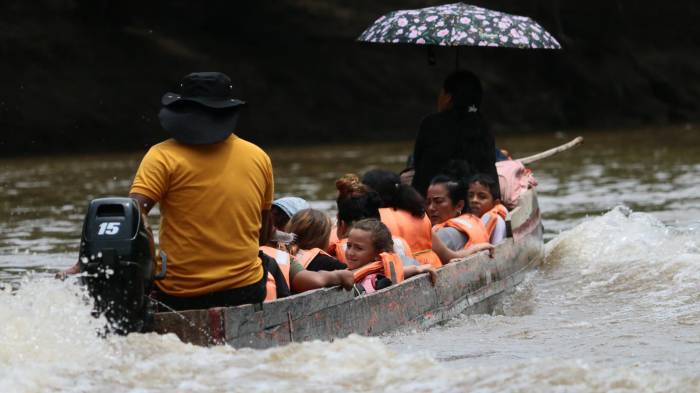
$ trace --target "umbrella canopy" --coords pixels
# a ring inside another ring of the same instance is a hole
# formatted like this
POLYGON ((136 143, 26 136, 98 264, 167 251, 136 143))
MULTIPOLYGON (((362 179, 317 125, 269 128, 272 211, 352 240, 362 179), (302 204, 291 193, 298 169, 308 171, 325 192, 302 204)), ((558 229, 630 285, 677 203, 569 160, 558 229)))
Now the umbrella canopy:
POLYGON ((393 11, 379 18, 359 36, 358 41, 378 43, 409 43, 421 45, 454 46, 505 47, 528 49, 562 49, 555 38, 529 17, 513 15, 462 3, 444 5, 412 10, 393 11))

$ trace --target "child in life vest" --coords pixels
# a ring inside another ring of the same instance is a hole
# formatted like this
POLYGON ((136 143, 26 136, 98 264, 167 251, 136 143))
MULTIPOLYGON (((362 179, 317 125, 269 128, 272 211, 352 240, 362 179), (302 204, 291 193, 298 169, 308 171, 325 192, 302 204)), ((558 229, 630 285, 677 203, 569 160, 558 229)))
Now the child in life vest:
POLYGON ((332 227, 331 219, 324 212, 314 209, 303 209, 294 214, 291 219, 287 224, 286 231, 293 234, 294 239, 291 243, 288 248, 289 253, 306 269, 312 271, 324 271, 343 270, 348 267, 324 251, 329 247, 329 239, 332 227))
POLYGON ((284 197, 274 200, 272 203, 269 216, 270 239, 265 245, 275 249, 284 249, 285 245, 289 244, 293 239, 288 233, 284 232, 286 225, 294 214, 301 210, 310 208, 308 202, 301 198, 297 197, 284 197))
MULTIPOLYGON (((386 225, 394 237, 399 237, 406 241, 412 252, 410 256, 422 264, 430 264, 436 268, 442 267, 441 259, 432 251, 432 226, 430 220, 426 215, 424 198, 410 185, 401 184, 399 176, 392 172, 380 169, 374 169, 365 173, 362 179, 362 183, 379 194, 383 207, 379 209, 380 221, 386 225)), ((398 241, 394 239, 395 246, 398 241)))
MULTIPOLYGON (((337 204, 338 209, 337 218, 337 240, 329 246, 328 250, 330 254, 334 256, 341 262, 346 263, 346 257, 345 252, 347 248, 347 240, 348 234, 354 223, 362 219, 374 218, 380 220, 381 218, 380 210, 382 203, 380 195, 375 191, 362 184, 357 176, 353 174, 347 174, 336 180, 336 187, 338 191, 337 204)), ((394 248, 394 252, 404 256, 412 256, 412 251, 406 240, 398 236, 393 236, 394 248)))
POLYGON ((489 175, 485 174, 476 174, 469 180, 468 195, 469 206, 471 213, 481 218, 486 228, 489 238, 489 242, 494 245, 500 243, 506 236, 506 226, 505 219, 507 215, 507 210, 500 200, 500 193, 499 186, 495 179, 489 175))
POLYGON ((354 272, 355 282, 368 294, 391 285, 400 283, 405 279, 421 273, 429 273, 433 284, 437 278, 436 270, 430 265, 417 265, 405 266, 401 257, 393 252, 393 240, 388 228, 377 219, 364 219, 354 223, 348 235, 347 249, 346 253, 348 268, 354 272))
MULTIPOLYGON (((265 301, 271 301, 288 296, 293 293, 299 293, 319 288, 339 285, 348 290, 354 287, 354 275, 346 270, 324 271, 312 271, 308 270, 286 251, 263 245, 260 249, 260 257, 262 262, 267 267, 263 270, 268 272, 265 301)), ((263 240, 268 243, 272 234, 268 232, 268 238, 263 240)))

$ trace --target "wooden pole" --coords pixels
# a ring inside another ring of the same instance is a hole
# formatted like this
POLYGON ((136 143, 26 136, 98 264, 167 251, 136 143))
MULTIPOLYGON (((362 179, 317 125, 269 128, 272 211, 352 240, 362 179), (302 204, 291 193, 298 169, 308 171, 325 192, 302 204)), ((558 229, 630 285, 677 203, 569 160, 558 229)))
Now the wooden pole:
POLYGON ((579 136, 569 142, 554 148, 545 151, 540 153, 518 159, 516 160, 525 165, 534 162, 547 158, 565 151, 570 149, 582 143, 583 141, 583 137, 579 136))

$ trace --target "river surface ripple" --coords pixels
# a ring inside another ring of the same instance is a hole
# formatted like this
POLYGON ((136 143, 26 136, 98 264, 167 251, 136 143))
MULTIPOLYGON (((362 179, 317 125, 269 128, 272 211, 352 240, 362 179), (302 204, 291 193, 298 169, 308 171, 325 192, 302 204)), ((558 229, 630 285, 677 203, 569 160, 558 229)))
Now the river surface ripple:
MULTIPOLYGON (((609 133, 585 133, 585 146, 532 166, 539 183, 538 191, 547 238, 545 263, 500 304, 494 315, 462 316, 426 331, 399 331, 376 339, 354 336, 331 343, 313 342, 260 351, 222 347, 201 348, 181 343, 172 335, 139 334, 101 339, 94 334, 102 322, 92 318, 80 287, 51 279, 52 272, 75 262, 82 218, 88 201, 94 197, 126 194, 141 154, 0 160, 0 283, 6 286, 0 293, 0 392, 68 391, 73 392, 169 392, 280 391, 299 392, 462 391, 643 392, 700 391, 700 181, 699 131, 689 126, 677 129, 654 129, 609 133)), ((276 176, 277 195, 299 195, 315 201, 314 206, 332 211, 333 179, 346 172, 362 172, 375 166, 400 170, 410 144, 384 144, 270 150, 276 176)), ((499 137, 499 143, 519 157, 543 150, 574 135, 539 135, 499 137)))

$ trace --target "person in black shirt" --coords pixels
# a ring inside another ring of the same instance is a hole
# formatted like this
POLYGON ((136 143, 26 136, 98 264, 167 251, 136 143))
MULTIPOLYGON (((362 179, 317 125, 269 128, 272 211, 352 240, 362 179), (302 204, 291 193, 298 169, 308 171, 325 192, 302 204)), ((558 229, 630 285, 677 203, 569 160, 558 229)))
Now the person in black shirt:
POLYGON ((293 215, 286 227, 287 232, 296 234, 296 239, 292 244, 289 251, 307 270, 314 271, 329 271, 347 269, 347 266, 325 252, 329 245, 330 232, 332 228, 332 223, 330 218, 323 212, 313 209, 303 209, 293 215))
POLYGON ((495 138, 485 125, 480 112, 482 93, 481 81, 470 71, 459 70, 449 75, 445 80, 438 99, 438 112, 427 116, 421 123, 413 154, 415 173, 412 185, 424 196, 432 178, 446 169, 451 162, 460 161, 473 173, 486 173, 498 179, 495 165, 496 157, 495 138))

